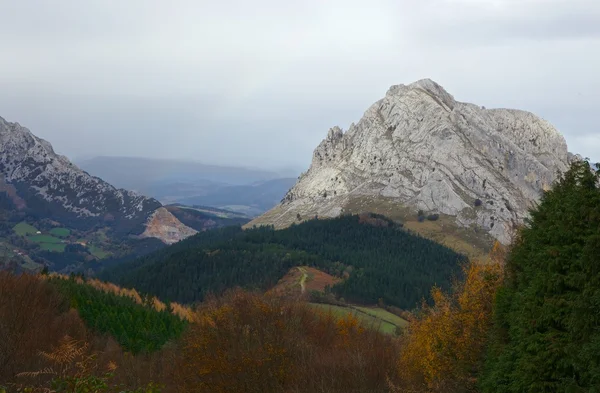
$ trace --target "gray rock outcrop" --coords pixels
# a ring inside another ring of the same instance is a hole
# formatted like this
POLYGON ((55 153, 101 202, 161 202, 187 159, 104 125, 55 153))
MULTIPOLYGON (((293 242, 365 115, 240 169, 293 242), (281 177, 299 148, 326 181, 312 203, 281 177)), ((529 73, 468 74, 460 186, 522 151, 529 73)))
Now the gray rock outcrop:
POLYGON ((523 222, 529 209, 553 183, 559 174, 567 169, 570 159, 565 139, 550 123, 528 112, 508 109, 487 109, 473 104, 458 102, 436 82, 426 79, 407 85, 392 86, 384 98, 373 104, 359 121, 344 132, 338 126, 329 130, 327 136, 315 150, 310 168, 287 194, 280 205, 250 224, 272 224, 278 227, 289 225, 299 216, 333 217, 339 215, 353 198, 392 198, 413 209, 433 214, 440 213, 454 217, 458 226, 478 226, 503 243, 509 243, 512 228, 523 222))
MULTIPOLYGON (((10 123, 0 117, 0 188, 12 199, 16 209, 31 209, 36 216, 50 218, 71 227, 86 230, 100 223, 112 227, 115 231, 123 235, 132 234, 140 234, 145 231, 145 226, 151 215, 162 206, 156 199, 146 197, 131 191, 116 188, 99 178, 90 175, 73 164, 65 157, 55 153, 50 143, 32 134, 30 130, 17 123, 10 123)), ((191 234, 188 227, 180 237, 191 234)))

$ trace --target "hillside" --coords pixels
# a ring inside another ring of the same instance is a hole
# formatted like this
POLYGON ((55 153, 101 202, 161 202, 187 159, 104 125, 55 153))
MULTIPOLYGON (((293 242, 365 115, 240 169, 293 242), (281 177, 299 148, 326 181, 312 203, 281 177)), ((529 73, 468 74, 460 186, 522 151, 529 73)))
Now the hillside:
MULTIPOLYGON (((565 140, 551 124, 528 112, 506 109, 488 109, 472 104, 457 101, 437 83, 426 79, 407 85, 392 86, 383 98, 372 105, 358 122, 343 132, 338 126, 330 129, 326 137, 314 151, 311 165, 279 205, 248 225, 274 225, 278 228, 286 227, 300 218, 333 217, 346 213, 401 211, 398 215, 401 220, 418 220, 418 211, 423 211, 423 217, 439 215, 448 219, 437 224, 433 232, 449 233, 450 239, 438 236, 445 244, 462 243, 463 248, 470 243, 484 242, 488 248, 494 238, 508 244, 515 227, 523 223, 529 209, 553 183, 559 173, 564 172, 573 156, 568 153, 565 140)), ((417 224, 410 228, 421 233, 417 224)))
POLYGON ((157 249, 156 243, 169 244, 197 232, 181 223, 155 199, 146 197, 124 189, 118 189, 99 178, 90 175, 73 164, 65 157, 55 153, 50 143, 37 137, 28 130, 17 123, 9 123, 0 117, 0 249, 3 253, 0 269, 7 268, 19 271, 36 270, 45 265, 54 270, 73 269, 86 263, 103 259, 109 256, 121 256, 129 253, 140 254, 145 249, 157 249))
POLYGON ((312 220, 278 231, 265 227, 243 231, 239 228, 230 227, 202 233, 162 250, 106 271, 101 275, 104 279, 167 299, 186 303, 203 300, 209 293, 217 294, 236 286, 252 289, 266 290, 274 286, 292 267, 303 266, 314 267, 334 276, 344 279, 331 287, 333 294, 350 302, 376 304, 380 301, 405 309, 413 308, 423 298, 429 296, 429 290, 434 284, 447 289, 460 270, 459 266, 465 257, 429 240, 413 235, 390 221, 376 217, 371 220, 356 216, 345 216, 330 220, 312 220))
POLYGON ((225 226, 235 226, 243 225, 250 221, 249 217, 243 214, 235 212, 203 206, 188 206, 176 204, 177 205, 168 205, 164 207, 181 222, 189 227, 199 231, 203 231, 217 228, 225 226))

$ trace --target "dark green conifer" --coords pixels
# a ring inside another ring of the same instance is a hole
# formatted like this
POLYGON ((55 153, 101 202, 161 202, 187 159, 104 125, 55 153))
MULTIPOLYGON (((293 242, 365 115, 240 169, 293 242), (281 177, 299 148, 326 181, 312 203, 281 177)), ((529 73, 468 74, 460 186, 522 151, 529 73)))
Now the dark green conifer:
POLYGON ((498 292, 495 314, 495 327, 486 364, 486 370, 481 380, 483 392, 600 392, 600 199, 599 176, 586 161, 572 163, 570 169, 550 192, 545 193, 539 206, 532 211, 530 224, 521 231, 507 261, 507 278, 505 286, 498 292))

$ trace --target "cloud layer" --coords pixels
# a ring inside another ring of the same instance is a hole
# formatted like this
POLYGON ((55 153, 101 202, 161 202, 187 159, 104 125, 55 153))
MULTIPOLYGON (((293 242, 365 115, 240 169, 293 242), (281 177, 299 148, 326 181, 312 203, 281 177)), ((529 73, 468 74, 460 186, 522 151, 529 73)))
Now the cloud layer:
POLYGON ((253 1, 200 1, 96 0, 18 1, 0 0, 0 49, 0 116, 23 124, 52 142, 57 150, 71 157, 98 155, 131 155, 194 159, 201 161, 271 167, 286 166, 307 167, 312 151, 333 124, 346 128, 392 85, 428 77, 434 79, 458 99, 492 107, 512 107, 532 111, 553 123, 565 136, 571 150, 600 161, 600 134, 595 117, 600 108, 600 2, 589 0, 408 0, 338 1, 305 0, 301 2, 253 1))

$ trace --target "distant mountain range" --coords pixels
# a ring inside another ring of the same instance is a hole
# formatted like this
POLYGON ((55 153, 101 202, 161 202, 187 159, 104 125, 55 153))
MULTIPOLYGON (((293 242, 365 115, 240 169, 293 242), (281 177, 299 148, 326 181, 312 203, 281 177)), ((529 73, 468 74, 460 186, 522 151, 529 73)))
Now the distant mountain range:
POLYGON ((189 205, 202 205, 230 210, 253 216, 263 213, 277 204, 295 182, 296 178, 284 177, 276 172, 240 167, 231 167, 203 164, 198 162, 129 157, 112 157, 103 156, 79 161, 78 165, 88 172, 120 187, 134 190, 153 197, 166 204, 179 203, 189 205))
MULTIPOLYGON (((79 168, 65 157, 55 153, 50 143, 34 135, 31 131, 17 123, 11 123, 0 117, 0 269, 9 265, 18 270, 34 270, 46 265, 55 270, 66 270, 108 258, 119 258, 127 254, 140 255, 188 237, 200 230, 246 222, 247 218, 208 211, 200 213, 182 214, 176 209, 163 207, 158 200, 124 188, 118 188, 106 181, 79 168), (175 212, 192 225, 187 227, 171 211, 175 212)), ((222 170, 226 179, 241 181, 242 172, 222 170)), ((246 175, 254 181, 269 177, 266 173, 247 171, 246 175)), ((138 170, 159 171, 160 166, 153 166, 148 163, 138 163, 138 170)), ((126 173, 129 169, 124 167, 116 173, 126 173)), ((135 179, 135 171, 133 177, 122 176, 127 179, 135 179)))

